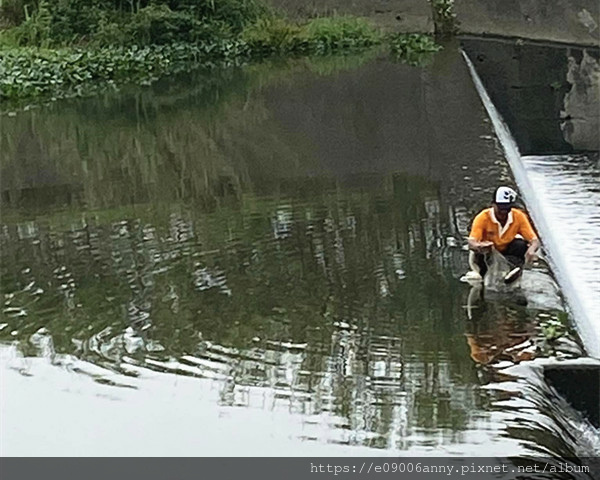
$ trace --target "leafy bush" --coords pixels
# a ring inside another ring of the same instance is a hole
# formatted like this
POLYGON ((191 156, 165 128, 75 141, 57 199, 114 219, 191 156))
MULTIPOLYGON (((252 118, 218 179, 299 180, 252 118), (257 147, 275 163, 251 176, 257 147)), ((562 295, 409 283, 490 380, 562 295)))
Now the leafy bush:
POLYGON ((237 58, 244 58, 248 51, 243 43, 230 41, 199 45, 185 44, 140 47, 110 47, 94 50, 71 49, 43 50, 32 48, 15 49, 8 51, 0 50, 0 99, 18 99, 54 96, 58 98, 80 95, 121 83, 136 83, 147 84, 166 74, 190 69, 192 65, 209 67, 233 61, 237 58))
POLYGON ((46 49, 50 43, 51 26, 52 18, 47 0, 40 0, 38 6, 30 16, 26 7, 25 10, 25 20, 16 28, 15 35, 16 40, 20 44, 36 45, 46 49))
POLYGON ((246 28, 242 34, 242 38, 249 46, 254 53, 259 55, 282 54, 324 54, 333 52, 340 49, 353 50, 365 48, 380 43, 382 38, 381 32, 364 19, 349 17, 324 17, 315 19, 304 25, 297 25, 278 18, 265 18, 246 28))
POLYGON ((58 46, 94 44, 150 44, 164 44, 175 41, 183 42, 203 40, 216 33, 221 37, 239 34, 245 26, 266 15, 267 9, 259 0, 0 0, 2 13, 6 11, 10 18, 8 25, 15 25, 19 45, 30 46, 42 46, 41 40, 47 45, 58 46), (43 26, 43 37, 38 33, 43 26))
POLYGON ((279 54, 293 50, 298 40, 301 33, 301 28, 282 19, 271 17, 259 20, 245 29, 242 33, 241 38, 257 55, 262 55, 279 54))
POLYGON ((387 39, 392 55, 396 58, 411 65, 417 66, 424 65, 430 61, 433 54, 441 49, 441 46, 437 45, 431 37, 419 34, 390 34, 387 39))
POLYGON ((309 23, 306 28, 306 35, 313 41, 322 44, 325 48, 334 49, 338 47, 353 46, 366 46, 378 43, 381 39, 380 33, 371 23, 364 19, 346 16, 340 17, 328 17, 316 18, 309 23))
POLYGON ((128 43, 142 45, 162 45, 177 42, 189 42, 189 43, 214 41, 218 38, 226 38, 231 37, 230 26, 217 20, 208 23, 200 20, 186 12, 173 11, 166 5, 151 5, 140 10, 131 18, 131 22, 122 30, 124 38, 120 38, 122 44, 128 43))
POLYGON ((269 11, 264 2, 260 0, 160 0, 154 3, 162 3, 166 4, 173 10, 178 9, 189 12, 199 19, 208 19, 219 22, 228 26, 234 34, 238 34, 248 25, 253 23, 259 19, 265 17, 269 11))
POLYGON ((130 33, 120 24, 114 21, 106 15, 102 15, 99 19, 93 41, 89 43, 93 45, 106 46, 125 45, 131 42, 130 33))
POLYGON ((24 2, 21 0, 4 0, 0 2, 0 28, 5 28, 16 25, 20 24, 24 19, 24 2))
POLYGON ((435 27, 435 31, 436 35, 443 37, 457 34, 459 30, 458 27, 458 23, 454 9, 454 0, 430 0, 433 12, 433 16, 435 27))

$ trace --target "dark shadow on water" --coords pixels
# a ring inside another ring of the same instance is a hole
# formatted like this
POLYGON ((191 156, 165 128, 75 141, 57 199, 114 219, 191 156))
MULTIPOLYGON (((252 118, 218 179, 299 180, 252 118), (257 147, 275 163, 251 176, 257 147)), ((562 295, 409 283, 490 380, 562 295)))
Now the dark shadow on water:
POLYGON ((599 48, 558 45, 544 45, 516 39, 491 39, 466 37, 460 42, 471 59, 489 95, 511 130, 522 154, 555 154, 599 150, 600 85, 598 81, 600 69, 598 62, 600 55, 599 48))

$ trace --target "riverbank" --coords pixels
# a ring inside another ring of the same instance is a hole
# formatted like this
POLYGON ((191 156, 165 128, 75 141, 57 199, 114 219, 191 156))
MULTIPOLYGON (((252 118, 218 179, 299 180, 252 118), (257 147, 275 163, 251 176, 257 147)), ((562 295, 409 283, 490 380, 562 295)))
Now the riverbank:
POLYGON ((179 7, 152 4, 127 13, 108 6, 87 15, 85 21, 76 19, 77 7, 67 15, 58 2, 39 2, 32 13, 21 19, 16 11, 10 17, 12 23, 0 33, 0 100, 21 106, 36 101, 87 95, 128 83, 149 84, 166 75, 199 68, 233 65, 275 56, 321 55, 354 52, 378 46, 386 48, 399 60, 412 64, 422 64, 440 48, 429 35, 386 32, 367 19, 349 16, 334 16, 301 21, 292 21, 276 14, 262 4, 237 0, 229 0, 211 8, 199 9, 184 2, 175 2, 179 7), (229 10, 223 11, 225 5, 229 5, 229 10))
POLYGON ((150 84, 163 76, 194 69, 240 64, 268 57, 352 53, 377 46, 384 46, 399 60, 415 65, 426 63, 438 48, 432 36, 450 36, 456 34, 498 35, 590 45, 599 45, 598 4, 589 0, 558 4, 549 9, 518 2, 518 9, 507 11, 495 2, 472 1, 456 3, 452 0, 401 0, 369 2, 358 0, 349 3, 336 0, 303 1, 271 0, 233 0, 192 2, 188 0, 141 2, 124 6, 114 0, 99 0, 92 9, 80 1, 65 3, 57 0, 6 0, 0 7, 0 111, 8 111, 60 98, 89 95, 126 84, 150 84))
POLYGON ((349 14, 369 18, 377 25, 389 31, 431 33, 438 32, 442 24, 451 24, 463 34, 482 36, 498 36, 591 46, 600 46, 600 4, 594 0, 563 0, 553 1, 541 0, 533 2, 526 0, 513 0, 508 7, 505 0, 354 0, 350 1, 338 0, 266 0, 270 5, 283 11, 292 18, 310 18, 315 16, 337 14, 349 14))

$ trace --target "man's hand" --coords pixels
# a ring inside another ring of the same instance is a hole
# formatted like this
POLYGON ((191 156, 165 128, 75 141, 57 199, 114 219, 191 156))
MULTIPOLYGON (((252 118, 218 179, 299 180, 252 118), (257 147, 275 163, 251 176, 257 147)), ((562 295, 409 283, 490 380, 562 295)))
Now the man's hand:
POLYGON ((538 258, 537 253, 537 249, 531 249, 531 247, 526 251, 525 256, 525 260, 526 264, 531 264, 537 260, 538 258))
POLYGON ((483 253, 491 251, 492 248, 494 244, 490 241, 478 241, 471 239, 468 240, 469 248, 470 248, 475 251, 483 253))
POLYGON ((480 250, 486 252, 491 250, 494 245, 495 244, 491 241, 482 241, 484 242, 479 242, 479 246, 480 250))
POLYGON ((540 244, 539 240, 535 239, 534 239, 529 246, 529 247, 525 254, 525 260, 526 264, 530 265, 531 264, 538 259, 537 253, 538 247, 539 249, 540 244))

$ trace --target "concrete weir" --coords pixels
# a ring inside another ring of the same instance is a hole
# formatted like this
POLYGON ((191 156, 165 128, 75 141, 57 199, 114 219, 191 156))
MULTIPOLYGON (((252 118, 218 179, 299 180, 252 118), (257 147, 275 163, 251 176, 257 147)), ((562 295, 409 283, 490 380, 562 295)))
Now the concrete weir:
MULTIPOLYGON (((546 201, 546 208, 534 189, 535 171, 531 169, 532 157, 522 157, 511 133, 489 96, 467 54, 462 52, 478 92, 504 151, 517 183, 525 199, 534 222, 542 237, 550 263, 557 277, 575 321, 578 332, 590 357, 571 361, 548 361, 544 366, 545 379, 558 390, 574 407, 583 412, 594 426, 600 426, 600 299, 598 293, 600 282, 598 275, 600 264, 589 247, 600 241, 600 221, 596 222, 596 215, 591 219, 585 218, 581 220, 586 223, 586 239, 579 238, 575 235, 565 235, 563 231, 568 231, 568 222, 557 229, 552 220, 560 206, 546 201)), ((583 182, 580 187, 572 186, 563 192, 564 196, 582 197, 573 199, 579 206, 583 197, 593 208, 598 206, 591 190, 587 196, 583 182)))
POLYGON ((463 52, 464 57, 469 69, 478 92, 489 116, 513 173, 516 181, 529 208, 529 211, 545 245, 550 263, 564 292, 586 350, 591 357, 600 359, 600 316, 594 304, 590 305, 587 295, 593 295, 595 285, 587 282, 580 286, 577 280, 580 274, 579 269, 569 264, 568 260, 560 253, 564 250, 577 250, 579 245, 568 245, 569 239, 558 236, 552 226, 549 212, 546 212, 536 197, 532 183, 518 148, 510 131, 488 95, 469 57, 463 52))
POLYGON ((600 427, 600 362, 592 359, 579 359, 557 362, 550 361, 543 365, 545 380, 566 398, 571 403, 573 407, 585 414, 591 423, 596 427, 600 427))

